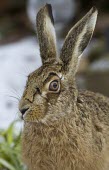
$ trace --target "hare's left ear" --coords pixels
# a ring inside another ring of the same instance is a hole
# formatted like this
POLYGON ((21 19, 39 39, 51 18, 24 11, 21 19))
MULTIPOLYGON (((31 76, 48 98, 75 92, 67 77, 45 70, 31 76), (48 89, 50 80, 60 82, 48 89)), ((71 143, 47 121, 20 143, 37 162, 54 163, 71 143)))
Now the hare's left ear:
POLYGON ((37 15, 36 21, 37 31, 37 36, 39 41, 40 51, 42 61, 43 65, 45 63, 53 63, 56 59, 57 55, 56 44, 56 38, 54 26, 54 22, 52 12, 52 8, 50 4, 46 4, 45 6, 40 9, 37 15))
POLYGON ((65 40, 64 44, 62 48, 60 57, 63 63, 64 69, 67 73, 75 74, 76 73, 79 60, 84 50, 88 44, 91 38, 95 27, 97 16, 97 11, 95 7, 93 7, 76 25, 70 30, 65 40))

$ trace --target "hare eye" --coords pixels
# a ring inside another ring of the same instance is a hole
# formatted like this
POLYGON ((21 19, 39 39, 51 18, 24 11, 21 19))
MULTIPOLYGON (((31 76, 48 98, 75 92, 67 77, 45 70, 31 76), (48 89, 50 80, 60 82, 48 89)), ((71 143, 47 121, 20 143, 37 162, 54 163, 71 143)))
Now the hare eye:
POLYGON ((52 91, 57 91, 59 88, 59 84, 58 80, 55 80, 51 82, 49 86, 49 90, 52 91))

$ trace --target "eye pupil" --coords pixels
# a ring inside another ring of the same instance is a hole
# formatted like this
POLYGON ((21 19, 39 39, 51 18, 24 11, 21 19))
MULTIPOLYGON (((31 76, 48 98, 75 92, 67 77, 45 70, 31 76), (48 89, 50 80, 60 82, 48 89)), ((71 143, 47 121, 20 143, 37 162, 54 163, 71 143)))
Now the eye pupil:
POLYGON ((54 82, 53 85, 54 88, 57 88, 57 83, 54 82))

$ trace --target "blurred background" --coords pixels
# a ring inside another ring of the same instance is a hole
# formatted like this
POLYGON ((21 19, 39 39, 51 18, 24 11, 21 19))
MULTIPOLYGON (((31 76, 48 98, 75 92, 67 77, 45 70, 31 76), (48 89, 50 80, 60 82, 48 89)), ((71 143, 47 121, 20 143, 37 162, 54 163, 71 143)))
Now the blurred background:
POLYGON ((39 49, 37 40, 36 35, 36 28, 35 24, 36 20, 36 15, 40 7, 47 3, 51 3, 53 8, 53 12, 57 37, 58 48, 61 49, 64 39, 67 33, 72 26, 80 19, 85 15, 92 6, 97 6, 99 13, 96 28, 92 39, 88 47, 85 51, 82 57, 77 76, 77 84, 79 88, 91 90, 91 91, 103 93, 104 95, 109 96, 109 1, 107 0, 66 0, 0 0, 0 170, 18 170, 25 169, 21 162, 19 157, 20 153, 20 134, 15 135, 15 128, 17 132, 18 127, 22 128, 21 121, 17 123, 15 120, 19 118, 18 107, 18 103, 21 96, 26 83, 27 75, 31 72, 36 69, 41 65, 41 61, 39 53, 39 49))

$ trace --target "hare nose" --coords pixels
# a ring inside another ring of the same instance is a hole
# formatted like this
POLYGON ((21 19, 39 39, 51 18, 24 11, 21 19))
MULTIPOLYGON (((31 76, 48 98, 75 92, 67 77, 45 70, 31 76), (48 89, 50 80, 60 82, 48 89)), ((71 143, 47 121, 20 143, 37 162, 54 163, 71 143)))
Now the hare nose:
POLYGON ((23 108, 21 110, 20 108, 20 112, 22 113, 22 117, 29 108, 23 108))

